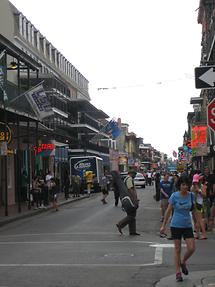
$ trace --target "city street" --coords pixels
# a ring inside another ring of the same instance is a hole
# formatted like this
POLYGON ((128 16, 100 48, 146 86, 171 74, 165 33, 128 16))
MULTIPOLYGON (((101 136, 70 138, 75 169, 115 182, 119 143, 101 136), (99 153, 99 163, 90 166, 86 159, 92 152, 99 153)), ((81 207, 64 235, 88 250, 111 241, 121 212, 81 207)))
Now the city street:
MULTIPOLYGON (((154 186, 148 186, 144 189, 137 189, 140 200, 140 205, 137 216, 137 230, 142 236, 128 236, 128 229, 123 229, 124 235, 120 235, 114 224, 126 214, 118 207, 114 207, 113 192, 108 196, 108 205, 101 205, 101 194, 95 194, 91 197, 62 206, 58 213, 52 210, 24 219, 11 223, 0 228, 0 286, 9 287, 39 286, 44 287, 85 287, 114 286, 133 287, 142 286, 146 287, 153 286, 163 277, 174 274, 173 255, 173 242, 159 237, 160 215, 159 204, 153 199, 154 191, 154 186)), ((210 270, 214 268, 214 252, 215 234, 210 233, 208 241, 197 241, 197 250, 190 262, 189 267, 190 271, 210 270)))

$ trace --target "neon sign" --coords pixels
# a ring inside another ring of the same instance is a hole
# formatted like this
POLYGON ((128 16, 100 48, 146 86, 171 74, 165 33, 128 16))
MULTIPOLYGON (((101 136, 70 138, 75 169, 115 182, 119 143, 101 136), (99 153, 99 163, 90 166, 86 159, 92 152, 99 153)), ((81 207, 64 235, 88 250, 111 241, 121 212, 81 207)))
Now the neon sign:
POLYGON ((34 155, 41 154, 39 153, 50 151, 50 152, 55 149, 55 145, 53 144, 48 143, 50 144, 42 144, 37 147, 34 147, 34 155))

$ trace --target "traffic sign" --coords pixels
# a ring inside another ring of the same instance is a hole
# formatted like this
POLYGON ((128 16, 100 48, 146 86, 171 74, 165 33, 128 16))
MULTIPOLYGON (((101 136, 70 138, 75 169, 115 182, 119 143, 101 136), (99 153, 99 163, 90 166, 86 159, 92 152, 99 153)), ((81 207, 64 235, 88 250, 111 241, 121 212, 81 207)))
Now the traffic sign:
POLYGON ((203 66, 195 68, 195 85, 197 89, 206 89, 215 88, 215 66, 203 66))
POLYGON ((207 109, 207 121, 208 127, 210 127, 214 133, 215 131, 215 98, 208 104, 207 109))

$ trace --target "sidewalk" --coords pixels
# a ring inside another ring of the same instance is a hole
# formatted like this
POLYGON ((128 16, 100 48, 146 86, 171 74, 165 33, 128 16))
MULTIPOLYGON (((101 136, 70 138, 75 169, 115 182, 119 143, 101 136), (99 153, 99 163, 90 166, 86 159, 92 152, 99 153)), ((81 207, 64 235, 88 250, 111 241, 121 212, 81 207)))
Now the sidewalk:
POLYGON ((203 271, 189 272, 191 273, 187 276, 183 276, 184 280, 183 282, 176 282, 175 279, 175 274, 163 278, 154 286, 159 287, 174 287, 178 286, 185 287, 215 287, 215 270, 210 270, 208 271, 203 271))
MULTIPOLYGON (((21 206, 21 212, 18 211, 18 204, 12 205, 13 206, 8 206, 8 216, 5 216, 5 209, 4 207, 0 208, 0 226, 2 226, 8 223, 24 218, 28 217, 44 212, 53 208, 51 203, 48 207, 34 210, 34 207, 31 206, 31 209, 28 208, 28 203, 22 203, 21 206)), ((66 200, 64 194, 65 193, 60 193, 59 197, 58 198, 58 205, 61 206, 75 201, 85 199, 83 198, 88 198, 88 194, 80 195, 80 197, 77 197, 73 198, 70 194, 70 198, 66 200)))

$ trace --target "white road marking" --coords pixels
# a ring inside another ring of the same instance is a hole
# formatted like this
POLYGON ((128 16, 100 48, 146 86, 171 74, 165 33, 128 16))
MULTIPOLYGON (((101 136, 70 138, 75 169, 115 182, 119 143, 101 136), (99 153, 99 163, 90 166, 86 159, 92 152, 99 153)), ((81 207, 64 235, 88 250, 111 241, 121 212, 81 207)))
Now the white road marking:
MULTIPOLYGON (((12 241, 14 242, 3 241, 1 242, 0 240, 0 245, 5 245, 22 244, 72 244, 76 243, 87 244, 95 244, 102 243, 100 244, 107 243, 114 243, 127 244, 132 243, 147 244, 151 244, 154 242, 140 241, 81 241, 77 240, 77 241, 72 240, 70 241, 12 241)), ((154 247, 153 244, 152 247, 154 247)))
POLYGON ((163 248, 161 247, 156 247, 155 252, 154 263, 158 264, 156 265, 161 265, 163 261, 163 248))
MULTIPOLYGON (((155 250, 155 254, 154 263, 158 264, 156 265, 161 265, 163 261, 163 249, 166 248, 174 248, 174 244, 172 243, 168 243, 170 244, 151 244, 150 247, 154 247, 156 248, 155 250)), ((184 247, 187 245, 182 244, 182 247, 184 247)))
MULTIPOLYGON (((149 246, 153 247, 158 248, 156 247, 167 248, 174 248, 174 243, 165 244, 161 244, 157 243, 156 244, 152 244, 149 246)), ((186 245, 184 244, 180 245, 183 247, 186 247, 186 245)))
MULTIPOLYGON (((100 244, 107 243, 105 244, 113 243, 128 244, 132 243, 139 244, 149 244, 149 246, 155 248, 155 254, 153 263, 138 264, 77 264, 73 263, 69 264, 40 264, 0 264, 0 267, 46 267, 44 266, 53 267, 61 267, 59 266, 66 267, 75 266, 79 267, 83 266, 108 267, 127 267, 131 266, 136 267, 150 266, 161 265, 163 261, 163 248, 174 247, 174 244, 160 244, 155 242, 147 241, 106 241, 108 240, 102 241, 89 241, 91 240, 77 241, 72 240, 70 241, 16 241, 12 242, 4 241, 0 241, 0 245, 5 245, 28 244, 73 244, 77 243, 84 244, 100 244)), ((50 235, 60 235, 89 234, 105 234, 103 233, 94 233, 57 233, 27 234, 27 236, 50 235)), ((104 257, 113 256, 110 254, 105 254, 104 257)), ((121 254, 121 256, 128 256, 128 254, 121 254)), ((132 258, 135 254, 129 254, 132 258)), ((15 237, 18 235, 10 235, 9 236, 15 237)), ((24 236, 24 234, 17 236, 24 236)))
POLYGON ((119 234, 115 232, 116 233, 104 232, 71 232, 69 233, 38 233, 22 234, 12 234, 4 235, 0 235, 0 238, 8 237, 12 237, 33 236, 51 235, 53 236, 54 235, 58 236, 59 235, 63 235, 61 236, 66 235, 114 235, 118 234, 117 235, 119 234))
POLYGON ((134 257, 134 254, 120 253, 108 253, 110 254, 105 254, 104 257, 114 257, 123 256, 127 256, 134 257))
MULTIPOLYGON (((107 235, 122 236, 118 234, 118 232, 111 233, 109 232, 70 232, 68 233, 39 233, 21 234, 6 234, 8 235, 1 234, 0 236, 0 240, 1 238, 16 237, 24 237, 39 236, 43 236, 47 235, 56 236, 73 235, 107 235)), ((156 242, 150 242, 153 243, 158 243, 156 242)))
POLYGON ((159 265, 155 263, 136 264, 78 264, 74 263, 68 264, 52 264, 46 263, 48 264, 0 264, 0 267, 89 267, 87 266, 92 267, 137 267, 152 266, 159 265))

